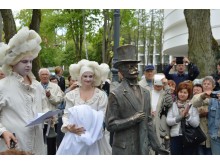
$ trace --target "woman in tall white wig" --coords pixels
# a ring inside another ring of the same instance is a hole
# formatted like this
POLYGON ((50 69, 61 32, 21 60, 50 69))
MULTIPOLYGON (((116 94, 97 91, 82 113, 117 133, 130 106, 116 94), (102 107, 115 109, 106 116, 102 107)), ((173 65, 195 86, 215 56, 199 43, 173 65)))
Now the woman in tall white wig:
POLYGON ((107 155, 111 154, 111 147, 109 143, 103 127, 103 123, 106 109, 108 102, 108 98, 106 93, 98 88, 107 78, 108 74, 110 70, 108 65, 104 63, 100 65, 94 61, 89 61, 84 59, 75 64, 70 65, 69 70, 71 77, 78 80, 79 87, 67 93, 65 97, 66 105, 64 112, 63 118, 63 124, 60 130, 65 133, 64 138, 56 154, 71 154, 75 155, 79 154, 84 155, 107 155), (70 138, 72 139, 70 142, 70 138))
POLYGON ((0 84, 0 147, 0 151, 4 151, 10 148, 10 141, 14 141, 18 149, 39 155, 41 154, 45 154, 42 125, 38 125, 30 127, 25 127, 27 123, 35 117, 39 113, 48 111, 45 100, 46 96, 44 90, 39 82, 35 80, 35 78, 32 72, 32 63, 33 59, 37 57, 39 52, 41 49, 40 42, 41 44, 41 37, 33 30, 29 30, 26 26, 16 33, 10 40, 8 44, 1 43, 0 48, 0 65, 2 65, 2 69, 6 76, 5 78, 1 79, 0 84), (15 133, 15 137, 13 133, 15 133))

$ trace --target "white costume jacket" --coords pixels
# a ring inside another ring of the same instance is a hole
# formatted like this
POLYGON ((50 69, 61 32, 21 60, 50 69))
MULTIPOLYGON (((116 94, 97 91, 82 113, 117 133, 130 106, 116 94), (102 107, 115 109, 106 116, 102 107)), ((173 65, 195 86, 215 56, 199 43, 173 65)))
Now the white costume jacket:
MULTIPOLYGON (((15 133, 18 140, 18 149, 30 152, 37 155, 45 153, 44 149, 43 132, 42 125, 39 125, 31 127, 25 127, 26 124, 35 117, 37 113, 42 113, 48 111, 47 106, 45 100, 45 93, 43 88, 39 82, 29 76, 32 80, 32 84, 28 85, 23 83, 23 77, 14 72, 0 81, 0 137, 5 130, 12 132, 10 133, 15 133)), ((5 143, 4 139, 0 138, 0 151, 4 151, 8 149, 5 143)))

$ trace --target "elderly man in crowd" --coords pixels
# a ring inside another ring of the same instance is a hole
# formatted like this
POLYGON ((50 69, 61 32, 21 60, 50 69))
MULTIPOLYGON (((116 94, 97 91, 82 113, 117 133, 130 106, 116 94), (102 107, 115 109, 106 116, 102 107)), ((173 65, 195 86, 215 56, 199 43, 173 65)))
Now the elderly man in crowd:
MULTIPOLYGON (((50 110, 55 110, 58 104, 60 104, 63 100, 63 96, 64 94, 58 85, 49 81, 50 75, 50 73, 48 69, 46 68, 41 68, 39 71, 39 75, 41 84, 45 90, 46 98, 47 105, 50 110)), ((55 155, 56 153, 56 137, 52 138, 47 138, 47 149, 48 155, 55 155)), ((44 135, 46 134, 47 130, 47 124, 45 124, 44 131, 44 135)), ((54 127, 54 121, 55 120, 51 121, 51 127, 54 127)))

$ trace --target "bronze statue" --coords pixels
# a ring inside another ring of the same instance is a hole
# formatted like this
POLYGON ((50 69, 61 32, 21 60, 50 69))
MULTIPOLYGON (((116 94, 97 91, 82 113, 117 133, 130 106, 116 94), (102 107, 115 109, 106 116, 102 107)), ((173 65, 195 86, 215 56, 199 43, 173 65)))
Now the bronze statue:
POLYGON ((135 46, 131 45, 125 45, 117 48, 117 50, 119 61, 114 64, 114 67, 123 75, 123 79, 119 86, 110 93, 109 97, 109 101, 106 114, 105 122, 107 130, 114 133, 112 148, 112 154, 117 155, 149 155, 149 146, 160 154, 169 154, 169 152, 161 147, 157 138, 153 124, 150 111, 151 109, 150 92, 143 88, 138 85, 138 71, 137 66, 140 61, 137 61, 135 57, 135 46))

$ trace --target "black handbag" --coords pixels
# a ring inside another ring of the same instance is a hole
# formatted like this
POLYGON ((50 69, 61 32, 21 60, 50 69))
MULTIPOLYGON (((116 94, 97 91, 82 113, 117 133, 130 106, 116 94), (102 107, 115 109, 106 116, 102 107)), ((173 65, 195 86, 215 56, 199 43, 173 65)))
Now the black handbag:
POLYGON ((181 122, 182 131, 183 135, 183 145, 186 146, 193 146, 198 145, 206 140, 207 138, 206 136, 200 127, 201 126, 196 127, 196 128, 186 124, 185 120, 184 118, 181 122))

